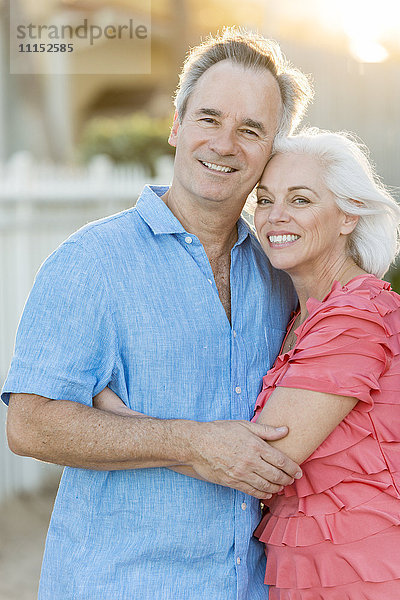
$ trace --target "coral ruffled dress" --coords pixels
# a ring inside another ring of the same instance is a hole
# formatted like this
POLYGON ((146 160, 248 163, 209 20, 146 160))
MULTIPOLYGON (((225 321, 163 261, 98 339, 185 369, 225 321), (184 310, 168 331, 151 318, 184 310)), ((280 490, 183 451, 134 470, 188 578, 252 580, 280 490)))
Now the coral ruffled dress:
POLYGON ((269 600, 400 600, 400 296, 390 290, 390 285, 370 275, 355 277, 343 289, 337 281, 322 302, 311 298, 307 304, 309 318, 296 330, 297 340, 292 350, 278 357, 273 367, 263 379, 263 388, 257 400, 255 420, 276 386, 306 389, 358 398, 356 406, 309 458, 302 465, 303 477, 265 503, 269 509, 254 534, 266 544, 267 568, 265 583, 270 585, 269 600))

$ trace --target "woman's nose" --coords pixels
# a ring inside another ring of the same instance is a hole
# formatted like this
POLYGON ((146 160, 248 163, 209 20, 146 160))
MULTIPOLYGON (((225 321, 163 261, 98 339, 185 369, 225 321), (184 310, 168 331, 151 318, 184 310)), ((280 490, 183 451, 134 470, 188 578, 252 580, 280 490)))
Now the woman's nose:
POLYGON ((275 202, 271 207, 269 211, 268 218, 269 222, 272 223, 282 222, 286 222, 290 219, 285 203, 279 203, 275 202))

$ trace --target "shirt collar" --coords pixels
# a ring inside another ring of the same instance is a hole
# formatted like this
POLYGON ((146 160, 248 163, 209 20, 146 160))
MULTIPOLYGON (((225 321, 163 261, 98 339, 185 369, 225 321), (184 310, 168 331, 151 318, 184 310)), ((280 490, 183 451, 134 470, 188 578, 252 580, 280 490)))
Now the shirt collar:
MULTIPOLYGON (((161 198, 168 190, 168 186, 152 185, 146 185, 136 205, 136 209, 142 218, 148 225, 155 235, 160 234, 187 233, 181 223, 173 214, 161 198)), ((238 222, 238 239, 235 246, 240 245, 248 236, 252 232, 249 226, 241 216, 238 222)))
POLYGON ((243 243, 243 242, 249 235, 253 235, 253 233, 249 225, 242 217, 241 216, 237 223, 238 233, 238 239, 234 247, 235 247, 243 243))
POLYGON ((154 185, 155 186, 146 185, 136 205, 136 209, 142 218, 148 225, 155 235, 162 234, 185 233, 185 230, 182 225, 169 209, 161 198, 168 190, 168 186, 164 186, 154 185))

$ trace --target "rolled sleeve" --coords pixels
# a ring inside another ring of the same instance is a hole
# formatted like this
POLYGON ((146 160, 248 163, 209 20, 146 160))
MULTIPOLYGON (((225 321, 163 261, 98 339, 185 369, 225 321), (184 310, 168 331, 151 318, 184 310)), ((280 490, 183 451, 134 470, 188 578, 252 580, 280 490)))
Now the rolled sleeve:
POLYGON ((10 393, 31 393, 54 399, 70 400, 90 405, 93 396, 109 383, 115 362, 116 350, 116 335, 111 310, 108 304, 102 271, 96 260, 79 242, 69 241, 60 246, 45 262, 38 273, 24 310, 18 329, 14 356, 2 392, 2 400, 8 405, 10 393))

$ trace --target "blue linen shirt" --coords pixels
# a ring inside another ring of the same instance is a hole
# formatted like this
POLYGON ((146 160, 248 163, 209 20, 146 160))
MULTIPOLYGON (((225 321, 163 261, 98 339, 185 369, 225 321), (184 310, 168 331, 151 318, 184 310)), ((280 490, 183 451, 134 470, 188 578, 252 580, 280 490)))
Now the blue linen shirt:
MULTIPOLYGON (((241 219, 238 224, 238 240, 231 252, 231 325, 220 301, 209 261, 197 236, 187 232, 160 198, 167 188, 146 186, 136 207, 85 226, 63 243, 42 265, 26 305, 18 331, 15 353, 1 397, 7 404, 10 392, 29 393, 91 405, 92 397, 108 384, 130 408, 163 419, 180 418, 206 421, 220 419, 251 419, 263 376, 277 355, 295 298, 288 276, 271 268, 258 242, 241 219)), ((263 584, 265 565, 263 546, 251 535, 260 518, 259 501, 238 491, 190 478, 164 468, 156 468, 105 472, 65 467, 47 536, 38 600, 267 600, 267 587, 263 584)))

